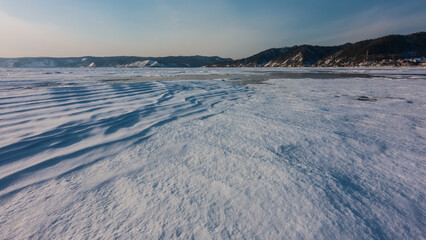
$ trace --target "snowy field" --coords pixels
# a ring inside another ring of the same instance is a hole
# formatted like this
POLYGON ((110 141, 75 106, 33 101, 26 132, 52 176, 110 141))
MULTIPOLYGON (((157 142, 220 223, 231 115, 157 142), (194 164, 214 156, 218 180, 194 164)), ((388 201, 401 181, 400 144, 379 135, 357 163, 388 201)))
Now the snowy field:
POLYGON ((191 239, 426 239, 426 69, 133 69, 0 69, 0 239, 191 239))

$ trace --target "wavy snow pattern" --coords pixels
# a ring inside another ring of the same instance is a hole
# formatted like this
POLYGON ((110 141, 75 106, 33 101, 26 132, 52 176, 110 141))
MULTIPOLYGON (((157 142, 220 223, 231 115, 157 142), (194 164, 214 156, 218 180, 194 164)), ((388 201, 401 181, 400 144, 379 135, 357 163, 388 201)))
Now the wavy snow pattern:
POLYGON ((104 238, 187 239, 424 239, 426 235, 425 189, 426 121, 424 114, 426 103, 425 71, 420 69, 382 70, 352 69, 331 70, 343 73, 374 73, 374 77, 316 78, 311 69, 273 69, 277 72, 297 72, 301 77, 270 80, 261 84, 244 85, 215 80, 191 81, 187 80, 103 83, 102 76, 166 75, 226 73, 248 75, 254 69, 185 69, 181 70, 63 69, 47 74, 50 70, 9 70, 0 70, 0 79, 4 83, 0 89, 0 239, 26 238, 57 239, 104 238), (377 101, 358 101, 359 96, 373 97, 377 101))
MULTIPOLYGON (((62 87, 56 87, 41 89, 41 93, 29 94, 19 98, 23 91, 16 91, 0 99, 3 135, 3 139, 8 140, 0 148, 0 165, 2 169, 0 177, 0 192, 7 192, 15 190, 11 185, 25 187, 70 172, 72 168, 80 169, 83 164, 87 166, 99 160, 117 153, 124 148, 146 140, 153 134, 152 129, 160 127, 170 122, 185 118, 197 119, 216 114, 208 111, 210 106, 223 98, 231 98, 248 90, 229 84, 225 88, 218 82, 185 82, 184 84, 171 81, 165 82, 143 82, 127 84, 100 84, 88 86, 62 87), (86 156, 93 151, 104 151, 94 158, 86 156), (62 164, 68 164, 69 167, 59 167, 54 170, 49 169, 62 164), (14 184, 26 178, 29 183, 14 184), (44 175, 41 179, 28 176, 28 175, 44 175), (54 174, 44 174, 38 173, 48 170, 54 174), (114 152, 106 149, 117 148, 114 152), (45 131, 40 131, 40 126, 44 127, 45 131), (64 163, 71 160, 72 164, 64 163)), ((27 92, 39 92, 32 89, 27 92)))

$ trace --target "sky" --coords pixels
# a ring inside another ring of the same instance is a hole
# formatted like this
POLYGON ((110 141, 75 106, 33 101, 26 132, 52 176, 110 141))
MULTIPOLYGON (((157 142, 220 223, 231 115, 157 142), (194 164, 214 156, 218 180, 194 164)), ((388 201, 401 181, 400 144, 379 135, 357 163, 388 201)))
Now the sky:
POLYGON ((283 0, 208 0, 119 0, 0 0, 0 57, 36 57, 40 56, 63 57, 94 56, 157 56, 200 55, 239 58, 246 57, 269 48, 306 44, 325 45, 335 45, 393 34, 405 34, 422 31, 426 31, 426 0, 283 0))

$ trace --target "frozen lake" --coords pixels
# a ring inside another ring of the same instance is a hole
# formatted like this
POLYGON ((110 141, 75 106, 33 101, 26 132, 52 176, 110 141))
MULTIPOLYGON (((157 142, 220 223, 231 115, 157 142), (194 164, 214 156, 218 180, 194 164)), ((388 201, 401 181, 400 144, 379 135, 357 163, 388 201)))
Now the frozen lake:
POLYGON ((172 238, 219 239, 426 239, 426 69, 168 69, 70 69, 0 69, 0 239, 79 239, 83 238, 168 239, 172 238))

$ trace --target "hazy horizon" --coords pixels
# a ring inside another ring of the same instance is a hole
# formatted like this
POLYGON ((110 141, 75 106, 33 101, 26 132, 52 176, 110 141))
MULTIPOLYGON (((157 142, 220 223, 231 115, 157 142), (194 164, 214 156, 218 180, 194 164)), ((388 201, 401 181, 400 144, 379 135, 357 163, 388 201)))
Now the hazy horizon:
POLYGON ((394 34, 406 34, 423 31, 426 20, 426 2, 418 0, 400 1, 392 0, 388 1, 380 0, 373 3, 366 0, 346 3, 327 0, 319 2, 312 0, 298 1, 268 1, 260 3, 256 1, 178 1, 141 1, 129 0, 117 2, 111 1, 95 1, 87 2, 80 0, 62 3, 51 0, 37 1, 27 0, 5 1, 0 0, 0 31, 2 32, 0 58, 29 57, 135 56, 152 57, 177 56, 191 56, 195 55, 229 57, 234 59, 248 56, 269 48, 307 44, 322 45, 335 45, 394 34))

